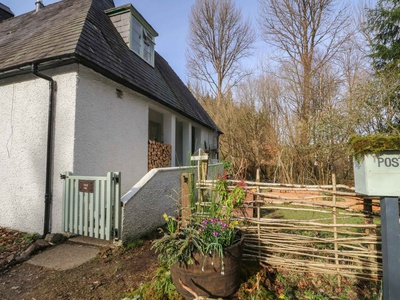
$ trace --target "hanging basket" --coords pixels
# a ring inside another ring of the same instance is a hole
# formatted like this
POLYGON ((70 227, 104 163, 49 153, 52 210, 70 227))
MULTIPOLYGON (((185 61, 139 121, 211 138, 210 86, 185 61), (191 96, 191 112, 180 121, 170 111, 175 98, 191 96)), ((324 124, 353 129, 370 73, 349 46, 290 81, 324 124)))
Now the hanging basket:
POLYGON ((222 259, 215 253, 204 258, 200 253, 193 253, 194 263, 186 266, 175 264, 171 267, 171 273, 172 279, 179 293, 187 299, 193 299, 194 295, 184 288, 181 282, 187 287, 198 295, 203 297, 220 298, 227 297, 233 294, 238 288, 240 283, 239 278, 242 258, 244 237, 243 234, 241 238, 238 242, 224 250, 223 267, 222 264, 222 259))

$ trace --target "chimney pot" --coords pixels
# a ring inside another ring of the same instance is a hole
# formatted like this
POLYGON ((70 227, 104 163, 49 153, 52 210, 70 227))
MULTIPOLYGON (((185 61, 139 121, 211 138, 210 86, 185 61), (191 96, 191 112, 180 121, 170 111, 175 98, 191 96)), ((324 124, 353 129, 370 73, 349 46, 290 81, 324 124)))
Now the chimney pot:
POLYGON ((44 7, 43 2, 42 4, 42 0, 36 0, 36 4, 35 2, 36 8, 36 12, 40 10, 40 9, 44 7))

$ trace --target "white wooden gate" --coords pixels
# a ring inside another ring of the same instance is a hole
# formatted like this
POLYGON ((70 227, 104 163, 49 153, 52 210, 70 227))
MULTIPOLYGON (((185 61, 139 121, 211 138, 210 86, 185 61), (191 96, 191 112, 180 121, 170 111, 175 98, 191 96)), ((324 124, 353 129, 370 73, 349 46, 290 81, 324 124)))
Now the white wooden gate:
POLYGON ((121 234, 121 190, 120 186, 121 182, 121 176, 120 172, 108 172, 106 177, 94 176, 75 176, 71 172, 67 172, 60 177, 64 179, 63 196, 63 221, 64 231, 74 234, 87 236, 106 240, 119 239, 121 234))

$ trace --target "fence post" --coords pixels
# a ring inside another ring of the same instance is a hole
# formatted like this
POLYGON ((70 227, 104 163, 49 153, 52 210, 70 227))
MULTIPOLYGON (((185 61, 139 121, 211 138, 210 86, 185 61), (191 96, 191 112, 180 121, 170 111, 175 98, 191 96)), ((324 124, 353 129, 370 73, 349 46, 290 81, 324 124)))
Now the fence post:
POLYGON ((114 224, 114 239, 118 241, 121 237, 121 207, 121 173, 119 172, 114 172, 114 224))
POLYGON ((185 226, 190 219, 192 206, 191 208, 191 201, 190 201, 192 194, 192 186, 194 178, 194 174, 188 173, 183 173, 181 176, 181 197, 182 201, 181 206, 181 210, 182 224, 185 226))
POLYGON ((71 230, 68 225, 70 220, 72 220, 73 215, 73 211, 69 208, 73 206, 69 203, 72 202, 70 198, 71 189, 70 187, 70 183, 71 181, 67 178, 73 173, 71 172, 65 172, 60 178, 64 180, 63 185, 63 215, 62 213, 63 218, 62 223, 63 221, 63 230, 66 232, 71 230))
MULTIPOLYGON (((338 239, 337 226, 337 221, 336 192, 336 176, 334 172, 332 175, 333 196, 332 201, 333 199, 333 214, 334 234, 334 245, 335 259, 335 263, 338 267, 339 265, 338 248, 337 237, 338 239)), ((337 275, 338 285, 340 288, 341 283, 340 270, 339 266, 337 269, 337 275)))

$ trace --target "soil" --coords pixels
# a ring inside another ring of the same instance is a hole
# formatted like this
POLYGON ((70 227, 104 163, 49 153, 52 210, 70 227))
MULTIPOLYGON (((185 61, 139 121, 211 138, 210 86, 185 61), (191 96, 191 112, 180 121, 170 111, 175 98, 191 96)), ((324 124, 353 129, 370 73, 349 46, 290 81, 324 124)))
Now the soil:
MULTIPOLYGON (((25 299, 25 300, 60 299, 122 299, 131 289, 135 289, 141 284, 151 280, 157 266, 157 256, 151 248, 151 240, 145 240, 143 245, 135 247, 129 250, 118 248, 113 249, 109 248, 103 249, 95 259, 76 268, 64 271, 56 271, 32 265, 26 262, 12 267, 0 273, 0 298, 4 300, 25 299)), ((16 251, 21 251, 19 247, 16 251)))

